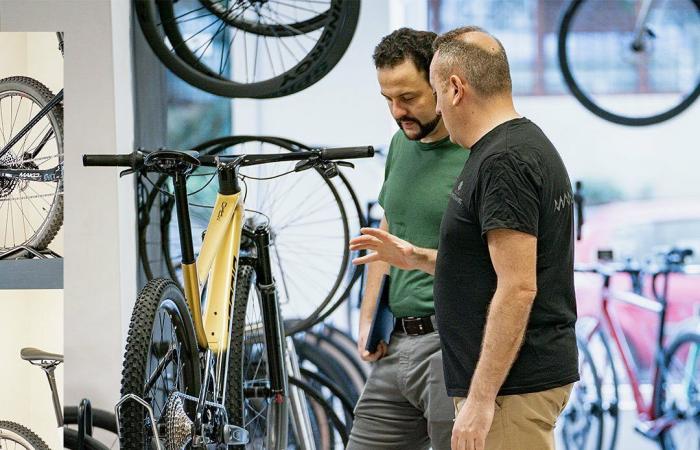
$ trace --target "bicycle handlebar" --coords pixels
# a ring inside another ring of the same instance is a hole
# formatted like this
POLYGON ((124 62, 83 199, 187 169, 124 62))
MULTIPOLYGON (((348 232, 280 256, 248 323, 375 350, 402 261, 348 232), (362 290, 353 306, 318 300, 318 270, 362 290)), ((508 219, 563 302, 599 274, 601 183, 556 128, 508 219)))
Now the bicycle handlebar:
MULTIPOLYGON (((285 161, 296 161, 314 159, 318 159, 322 161, 332 161, 370 157, 374 156, 374 148, 370 146, 356 147, 326 148, 278 154, 250 155, 200 155, 196 152, 183 152, 199 161, 200 165, 205 166, 216 167, 219 162, 223 163, 236 160, 239 166, 244 166, 285 161)), ((92 154, 83 154, 83 166, 91 166, 127 167, 139 171, 144 165, 144 159, 151 151, 137 150, 129 154, 108 155, 92 154)))

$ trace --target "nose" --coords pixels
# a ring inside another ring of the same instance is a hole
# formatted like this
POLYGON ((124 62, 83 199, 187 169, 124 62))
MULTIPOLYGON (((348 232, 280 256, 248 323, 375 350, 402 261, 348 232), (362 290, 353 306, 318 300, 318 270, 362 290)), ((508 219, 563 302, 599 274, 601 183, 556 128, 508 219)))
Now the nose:
POLYGON ((407 110, 400 105, 399 102, 393 101, 391 105, 391 110, 392 116, 396 119, 402 117, 407 114, 407 110))
POLYGON ((441 110, 439 105, 436 101, 435 111, 436 115, 441 115, 441 110))

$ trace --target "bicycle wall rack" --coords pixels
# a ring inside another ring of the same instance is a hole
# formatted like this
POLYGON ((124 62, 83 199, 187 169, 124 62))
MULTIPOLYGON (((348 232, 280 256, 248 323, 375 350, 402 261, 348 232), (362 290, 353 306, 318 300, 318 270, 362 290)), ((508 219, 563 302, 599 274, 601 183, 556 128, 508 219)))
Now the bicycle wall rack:
POLYGON ((12 257, 20 256, 22 252, 26 252, 29 254, 24 256, 24 258, 29 259, 36 258, 41 259, 58 258, 62 258, 62 256, 53 251, 49 249, 38 250, 32 247, 23 245, 14 248, 4 253, 0 254, 0 260, 17 259, 12 257))
POLYGON ((63 257, 48 249, 40 251, 27 246, 21 246, 7 252, 0 254, 0 289, 63 289, 63 257))

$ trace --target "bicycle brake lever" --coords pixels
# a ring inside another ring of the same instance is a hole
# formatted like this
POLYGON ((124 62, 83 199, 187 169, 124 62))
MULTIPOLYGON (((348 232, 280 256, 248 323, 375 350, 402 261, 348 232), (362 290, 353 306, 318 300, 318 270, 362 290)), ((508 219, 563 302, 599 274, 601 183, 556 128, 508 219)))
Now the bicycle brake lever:
POLYGON ((135 173, 135 170, 130 168, 131 169, 127 169, 120 172, 119 176, 120 178, 125 176, 128 175, 135 173))
POLYGON ((295 166, 294 171, 298 172, 312 168, 319 164, 317 159, 310 159, 308 160, 303 160, 298 162, 295 166))
POLYGON ((335 164, 339 165, 337 166, 348 167, 354 169, 355 167, 356 166, 352 163, 344 161, 336 161, 335 164))

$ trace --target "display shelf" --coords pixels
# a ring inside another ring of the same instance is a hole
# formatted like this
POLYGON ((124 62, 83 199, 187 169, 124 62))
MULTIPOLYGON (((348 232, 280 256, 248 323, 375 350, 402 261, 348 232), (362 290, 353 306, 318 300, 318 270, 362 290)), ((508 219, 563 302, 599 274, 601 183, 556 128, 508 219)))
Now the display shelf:
POLYGON ((48 258, 44 259, 32 259, 0 260, 0 289, 63 289, 63 258, 48 258))

